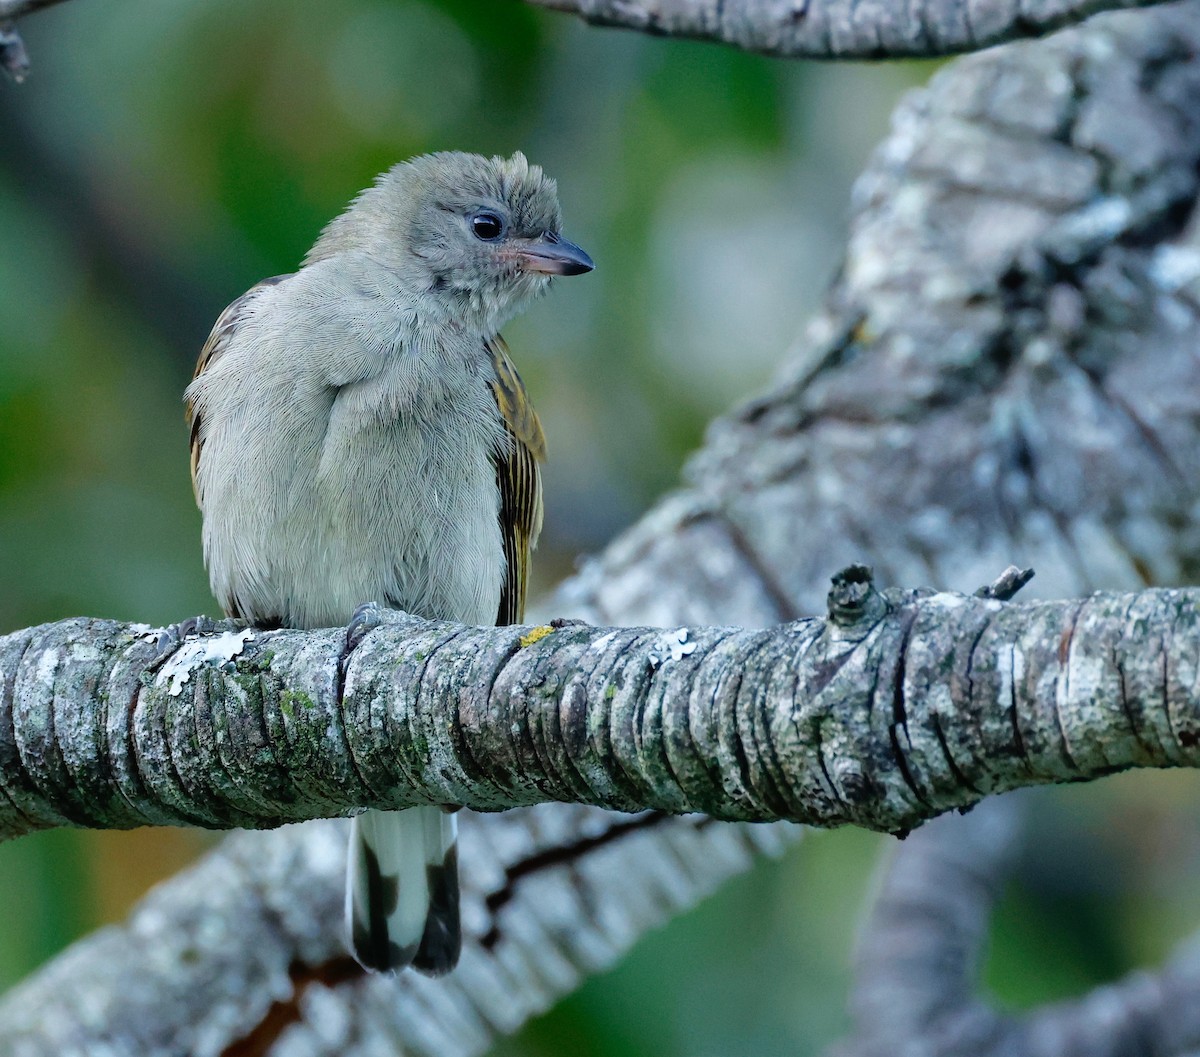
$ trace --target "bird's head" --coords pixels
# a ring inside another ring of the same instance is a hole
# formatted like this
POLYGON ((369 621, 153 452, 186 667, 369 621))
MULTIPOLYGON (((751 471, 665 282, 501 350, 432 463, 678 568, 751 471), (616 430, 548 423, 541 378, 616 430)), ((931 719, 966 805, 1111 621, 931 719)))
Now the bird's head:
POLYGON ((509 159, 446 151, 422 156, 392 167, 327 227, 304 263, 310 263, 346 250, 364 253, 396 275, 431 306, 462 323, 489 334, 547 288, 551 276, 583 274, 595 267, 587 253, 561 235, 561 215, 555 182, 518 152, 509 159))

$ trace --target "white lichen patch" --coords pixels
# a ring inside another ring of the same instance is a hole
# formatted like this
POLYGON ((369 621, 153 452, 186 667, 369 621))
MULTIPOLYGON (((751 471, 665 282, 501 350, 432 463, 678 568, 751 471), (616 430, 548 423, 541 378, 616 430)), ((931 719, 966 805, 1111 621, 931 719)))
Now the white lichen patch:
POLYGON ((654 651, 649 654, 649 663, 654 669, 666 661, 678 661, 694 652, 697 643, 689 640, 689 628, 682 628, 665 631, 661 637, 654 651))
POLYGON ((617 631, 610 631, 593 642, 590 648, 598 652, 602 652, 617 636, 617 631))
POLYGON ((168 691, 171 696, 179 696, 195 670, 204 665, 214 663, 220 665, 227 663, 242 652, 247 641, 254 637, 254 631, 248 628, 185 641, 161 668, 155 680, 156 687, 169 684, 168 691))
POLYGON ((48 691, 52 691, 58 664, 58 660, 53 650, 44 650, 39 654, 36 669, 36 684, 48 691))

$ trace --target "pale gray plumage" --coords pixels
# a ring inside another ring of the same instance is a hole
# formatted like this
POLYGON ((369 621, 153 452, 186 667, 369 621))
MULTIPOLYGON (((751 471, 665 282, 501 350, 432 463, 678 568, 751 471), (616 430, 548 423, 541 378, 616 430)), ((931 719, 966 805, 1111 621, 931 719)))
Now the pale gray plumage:
MULTIPOLYGON (((214 327, 186 396, 193 425, 193 478, 204 519, 204 552, 214 593, 228 613, 262 624, 309 628, 346 624, 359 604, 373 600, 426 617, 482 624, 520 619, 526 559, 540 525, 541 430, 496 330, 545 287, 551 274, 579 274, 592 266, 585 253, 562 238, 555 184, 517 153, 510 160, 447 152, 418 158, 387 171, 326 228, 296 273, 261 283, 229 307, 214 327)), ((458 956, 458 930, 453 817, 434 807, 398 814, 371 812, 357 820, 351 848, 347 901, 354 952, 369 968, 394 969, 412 961, 427 972, 447 972, 458 956)))

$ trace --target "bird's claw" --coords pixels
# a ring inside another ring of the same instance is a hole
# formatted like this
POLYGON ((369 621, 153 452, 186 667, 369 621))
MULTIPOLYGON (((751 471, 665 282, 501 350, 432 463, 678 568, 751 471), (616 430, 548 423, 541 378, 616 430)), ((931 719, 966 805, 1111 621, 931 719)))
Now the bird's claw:
POLYGON ((155 660, 172 653, 183 644, 185 638, 192 638, 202 635, 208 635, 217 630, 217 621, 201 614, 200 617, 189 617, 158 632, 155 660))
POLYGON ((355 610, 347 627, 345 635, 344 656, 348 655, 354 651, 368 633, 385 624, 392 623, 405 623, 413 618, 402 610, 392 609, 373 601, 360 604, 355 610))
POLYGON ((212 633, 217 629, 217 622, 208 616, 199 615, 168 626, 160 632, 156 644, 156 653, 149 666, 154 668, 181 646, 187 638, 200 636, 212 633))

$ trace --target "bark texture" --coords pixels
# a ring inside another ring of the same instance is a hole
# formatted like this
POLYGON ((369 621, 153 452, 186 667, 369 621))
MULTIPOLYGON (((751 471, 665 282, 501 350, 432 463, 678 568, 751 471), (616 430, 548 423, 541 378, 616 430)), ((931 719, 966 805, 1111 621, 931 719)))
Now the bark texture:
MULTIPOLYGON (((1160 4, 1167 0, 913 0, 903 5, 842 0, 525 0, 533 5, 575 14, 594 24, 627 28, 652 34, 710 40, 773 56, 839 59, 931 57, 967 52, 1017 39, 1042 36, 1101 12, 1160 4)), ((29 73, 30 61, 15 19, 64 0, 0 0, 0 68, 19 84, 29 73)))
POLYGON ((1196 484, 1200 467, 1200 378, 1194 364, 1200 341, 1200 240, 1194 215, 1200 158, 1200 8, 1191 3, 1142 13, 1110 15, 1042 42, 1010 46, 957 61, 898 106, 891 133, 855 186, 851 234, 843 270, 770 391, 716 422, 685 472, 687 487, 667 500, 563 589, 552 609, 595 622, 765 624, 822 611, 829 572, 866 559, 882 585, 931 584, 968 591, 1011 562, 1038 570, 1028 591, 1044 597, 1077 597, 1094 590, 1196 582, 1200 547, 1196 484))
POLYGON ((996 44, 1046 34, 1103 11, 1151 5, 1161 0, 912 0, 906 3, 863 3, 859 0, 526 0, 535 5, 578 15, 592 24, 631 29, 647 33, 708 40, 774 56, 834 59, 928 57, 973 51, 996 44))
POLYGON ((803 620, 759 632, 728 628, 467 627, 408 619, 380 627, 344 657, 342 632, 230 632, 181 647, 198 658, 145 673, 153 646, 123 625, 71 621, 0 639, 0 836, 63 823, 111 828, 151 824, 258 827, 373 808, 449 802, 483 811, 561 801, 625 811, 696 812, 718 819, 860 826, 901 834, 949 808, 970 806, 987 794, 1040 783, 1084 780, 1136 766, 1195 766, 1200 757, 1200 591, 1149 591, 1134 595, 1097 594, 1085 601, 1020 604, 946 594, 877 594, 859 569, 835 583, 831 620, 803 620), (238 653, 198 656, 211 642, 233 641, 238 653))
MULTIPOLYGON (((770 391, 714 425, 682 488, 584 570, 548 609, 554 616, 569 610, 598 624, 766 626, 822 610, 828 574, 853 560, 872 560, 881 583, 973 588, 1013 560, 1039 569, 1032 590, 1058 597, 1194 580, 1200 377, 1197 372, 1200 249, 1193 217, 1200 157, 1200 17, 1191 3, 1105 17, 1043 42, 1011 46, 954 63, 899 107, 893 129, 855 189, 853 230, 842 274, 770 391)), ((511 1030, 530 1009, 549 1002, 578 976, 526 970, 546 932, 564 938, 597 926, 602 937, 574 970, 588 973, 615 957, 655 916, 638 903, 688 879, 693 896, 746 862, 734 849, 768 830, 670 817, 653 824, 653 834, 620 828, 603 812, 550 805, 485 820, 466 875, 491 895, 500 877, 537 875, 543 887, 493 949, 503 966, 454 983, 361 981, 327 958, 338 946, 336 905, 340 854, 335 823, 240 836, 153 895, 130 924, 92 938, 0 1003, 1 1050, 14 1053, 167 1053, 303 1053, 482 1052, 489 1031, 511 1030), (52 1034, 68 992, 80 1010, 67 1039, 52 1034), (575 832, 615 834, 587 845, 555 827, 561 816, 575 832), (620 879, 597 887, 579 879, 595 863, 596 876, 620 879), (464 1029, 461 1000, 479 1012, 464 1029), (635 835, 663 853, 643 855, 635 835), (522 994, 504 1006, 505 985, 522 994), (576 918, 550 909, 578 905, 576 918), (674 842, 697 842, 681 857, 674 842)), ((1168 708, 1124 717, 1123 736, 1106 742, 1030 744, 1048 770, 1187 749, 1191 717, 1168 708)), ((954 737, 918 726, 906 712, 897 732, 918 773, 889 780, 902 799, 945 792, 928 778, 956 767, 984 789, 994 772, 954 737), (918 755, 902 739, 915 733, 932 755, 918 755)), ((1123 677, 1110 656, 1089 653, 1056 617, 1045 628, 1065 649, 1069 679, 1123 677)), ((1189 682, 1190 654, 1160 647, 1165 702, 1189 682)), ((913 1024, 908 1052, 934 1053, 935 1022, 913 1024)), ((1197 999, 1183 972, 1173 977, 1175 1008, 1197 999)), ((894 723, 892 687, 882 682, 876 707, 894 723)), ((994 1052, 1025 1052, 1001 1024, 994 1052)), ((659 680, 686 673, 694 653, 669 662, 659 680)), ((1104 1012, 1137 1012, 1134 988, 1104 1012)), ((1162 1053, 1187 1052, 1188 1033, 1167 1037, 1162 1053)), ((490 934, 486 917, 472 927, 480 945, 490 934)), ((1108 703, 1135 698, 1109 686, 1108 703)), ((857 4, 860 14, 895 6, 857 4)))

